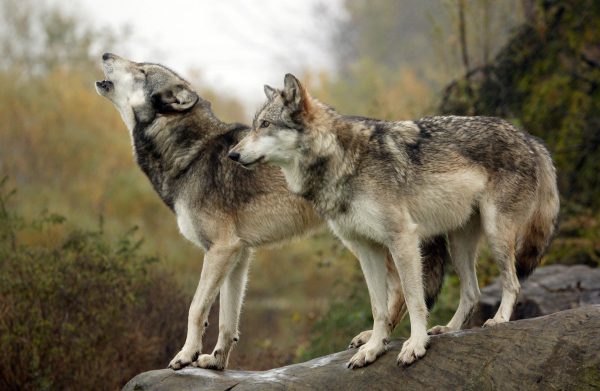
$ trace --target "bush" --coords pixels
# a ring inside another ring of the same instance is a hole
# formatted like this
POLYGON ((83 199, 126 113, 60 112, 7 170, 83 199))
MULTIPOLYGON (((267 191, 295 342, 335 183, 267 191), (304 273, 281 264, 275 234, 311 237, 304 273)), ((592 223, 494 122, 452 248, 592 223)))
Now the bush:
POLYGON ((152 264, 156 259, 140 254, 141 241, 133 239, 133 230, 114 243, 108 242, 103 231, 85 231, 65 228, 64 218, 45 212, 35 221, 27 221, 12 212, 7 203, 9 195, 0 185, 0 352, 0 389, 25 390, 118 389, 135 374, 152 368, 165 366, 184 337, 186 322, 171 322, 172 319, 185 319, 187 300, 180 292, 170 277, 160 273, 152 264))

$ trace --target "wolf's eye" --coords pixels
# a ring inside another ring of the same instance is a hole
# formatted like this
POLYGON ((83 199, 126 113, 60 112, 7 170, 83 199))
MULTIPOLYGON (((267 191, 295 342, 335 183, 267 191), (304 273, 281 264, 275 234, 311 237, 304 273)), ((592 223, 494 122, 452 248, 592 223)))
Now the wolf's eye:
POLYGON ((265 120, 263 120, 260 125, 260 128, 266 128, 270 126, 270 122, 265 120))

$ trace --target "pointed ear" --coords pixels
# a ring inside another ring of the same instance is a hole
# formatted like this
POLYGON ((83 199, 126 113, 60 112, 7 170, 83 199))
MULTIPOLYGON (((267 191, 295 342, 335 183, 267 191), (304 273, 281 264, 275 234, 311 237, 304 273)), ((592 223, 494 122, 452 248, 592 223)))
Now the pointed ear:
POLYGON ((278 92, 277 90, 272 87, 268 86, 269 85, 264 85, 264 90, 266 97, 270 100, 274 98, 278 92))
POLYGON ((187 85, 178 84, 155 93, 151 96, 155 107, 160 112, 178 112, 185 111, 192 108, 199 100, 199 96, 187 85))
POLYGON ((306 91, 297 78, 293 75, 289 73, 285 75, 284 82, 283 98, 287 106, 294 110, 300 110, 306 108, 307 99, 307 95, 306 91))

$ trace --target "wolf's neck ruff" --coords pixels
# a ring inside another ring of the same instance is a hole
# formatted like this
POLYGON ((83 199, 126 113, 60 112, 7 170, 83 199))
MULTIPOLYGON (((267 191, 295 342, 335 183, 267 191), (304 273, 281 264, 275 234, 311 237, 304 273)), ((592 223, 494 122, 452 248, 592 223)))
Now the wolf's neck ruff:
MULTIPOLYGON (((307 139, 300 156, 282 167, 282 171, 291 190, 310 202, 321 216, 325 217, 346 212, 349 206, 351 193, 345 190, 349 181, 355 173, 360 152, 356 147, 358 145, 345 145, 338 135, 330 130, 335 128, 340 116, 314 99, 311 103, 311 120, 318 120, 320 124, 316 132, 312 132, 313 137, 307 139)), ((307 127, 312 126, 309 121, 307 127)))
POLYGON ((232 127, 214 117, 211 110, 199 105, 192 109, 192 116, 156 116, 150 121, 141 121, 136 124, 132 132, 134 151, 137 162, 167 206, 173 210, 175 199, 179 190, 179 182, 187 173, 194 164, 206 151, 210 144, 210 140, 220 137, 232 127), (168 132, 164 131, 167 127, 172 129, 168 132))

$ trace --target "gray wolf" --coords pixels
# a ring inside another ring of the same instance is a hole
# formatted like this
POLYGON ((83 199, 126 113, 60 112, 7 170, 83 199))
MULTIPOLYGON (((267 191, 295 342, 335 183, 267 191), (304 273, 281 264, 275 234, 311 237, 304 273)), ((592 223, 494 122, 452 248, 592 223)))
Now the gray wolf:
POLYGON ((349 367, 360 367, 372 362, 385 351, 385 343, 391 331, 387 308, 385 254, 390 251, 399 274, 411 324, 411 335, 404 344, 397 360, 399 364, 409 364, 425 355, 429 339, 427 329, 427 310, 424 296, 420 247, 425 239, 447 233, 452 261, 461 282, 461 293, 458 309, 448 324, 432 328, 428 333, 435 334, 460 329, 480 296, 475 269, 477 249, 482 233, 486 236, 501 273, 503 288, 501 304, 495 316, 485 322, 484 327, 509 321, 520 286, 518 276, 523 277, 536 267, 554 232, 559 206, 555 170, 548 151, 538 140, 501 119, 480 117, 431 117, 413 121, 392 122, 342 115, 310 96, 297 78, 288 73, 283 91, 265 85, 267 101, 254 118, 252 131, 229 153, 232 159, 249 168, 261 163, 280 167, 291 191, 309 201, 334 232, 359 259, 370 293, 374 323, 371 337, 348 362, 349 367))
MULTIPOLYGON (((308 201, 288 190, 279 169, 269 166, 249 172, 227 158, 227 153, 249 131, 247 126, 223 123, 211 112, 210 103, 199 97, 188 82, 166 67, 156 64, 133 62, 106 52, 101 58, 106 80, 96 82, 97 92, 111 101, 120 113, 130 133, 136 161, 164 202, 174 213, 183 236, 202 248, 205 253, 200 280, 189 310, 187 337, 183 347, 168 365, 175 370, 191 364, 204 368, 223 369, 227 364, 230 352, 239 337, 238 326, 251 252, 256 247, 273 244, 306 234, 323 224, 308 201), (202 354, 202 337, 208 325, 207 320, 209 309, 220 291, 219 338, 212 354, 202 354)), ((442 284, 444 263, 448 256, 446 237, 439 236, 426 244, 423 251, 426 262, 426 296, 432 303, 442 284)), ((389 257, 387 287, 390 296, 389 315, 393 328, 406 312, 400 281, 393 263, 389 257)), ((351 340, 353 347, 365 343, 372 333, 368 329, 351 340)))

